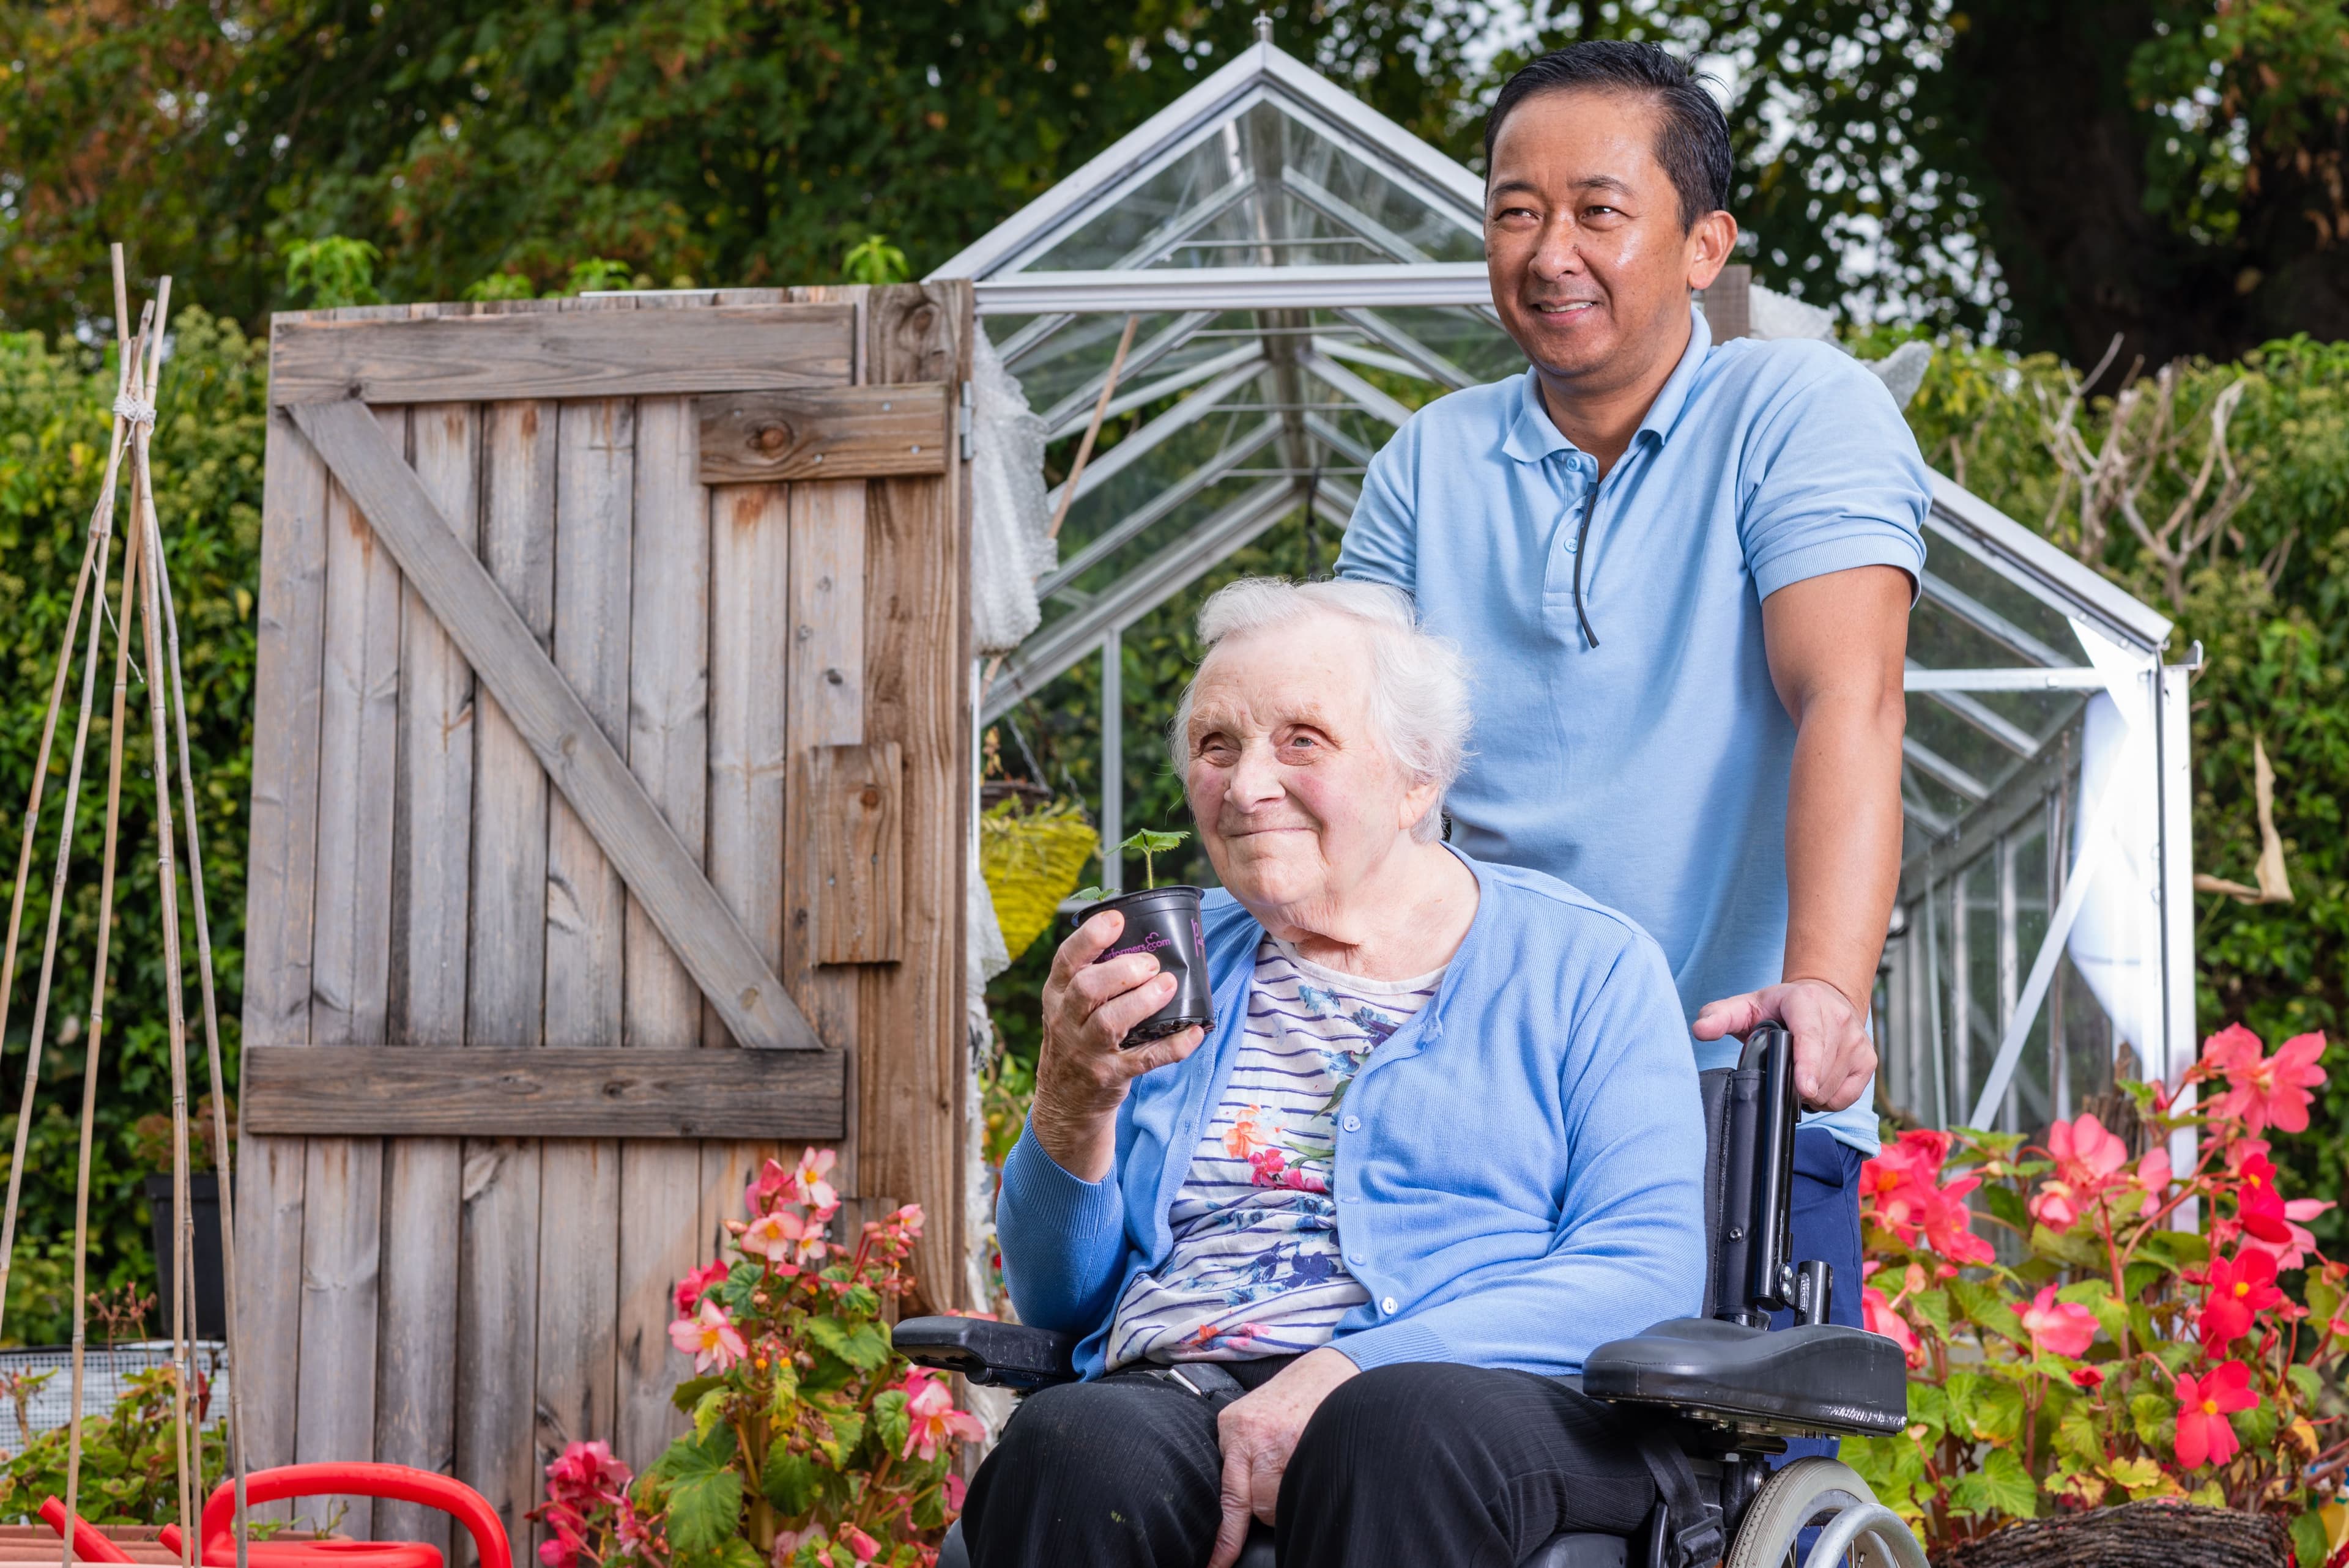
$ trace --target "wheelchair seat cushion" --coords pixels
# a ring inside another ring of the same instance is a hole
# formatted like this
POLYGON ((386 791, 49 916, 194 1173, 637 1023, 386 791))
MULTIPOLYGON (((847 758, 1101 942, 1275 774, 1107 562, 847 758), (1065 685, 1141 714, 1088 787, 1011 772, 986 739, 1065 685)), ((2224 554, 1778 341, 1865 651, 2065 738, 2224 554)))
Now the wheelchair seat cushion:
POLYGON ((1798 1326, 1773 1332, 1706 1318, 1682 1318, 1658 1324, 1635 1337, 1607 1343, 1591 1353, 1583 1368, 1583 1388, 1589 1396, 1618 1403, 1663 1407, 1696 1419, 1743 1430, 1795 1435, 1887 1435, 1903 1430, 1907 1422, 1905 1366, 1900 1347, 1889 1338, 1836 1325, 1798 1326))

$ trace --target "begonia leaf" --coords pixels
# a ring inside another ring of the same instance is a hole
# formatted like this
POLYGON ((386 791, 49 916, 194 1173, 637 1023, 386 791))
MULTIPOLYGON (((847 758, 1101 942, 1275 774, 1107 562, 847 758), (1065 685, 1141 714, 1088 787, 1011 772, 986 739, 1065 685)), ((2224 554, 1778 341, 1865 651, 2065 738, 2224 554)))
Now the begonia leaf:
POLYGON ((2300 1514, 2292 1521, 2290 1534, 2293 1548, 2296 1568, 2321 1568, 2328 1561, 2331 1546, 2330 1532, 2323 1516, 2318 1511, 2311 1511, 2300 1514))
POLYGON ((1961 1477, 1950 1491, 1951 1510, 1979 1517, 1999 1515, 2026 1520, 2036 1516, 2039 1489, 2019 1457, 2010 1449, 1993 1448, 1984 1457, 1981 1469, 1961 1477))
POLYGON ((2159 1394, 2144 1392, 2134 1395, 2130 1399, 2129 1408, 2133 1429, 2140 1443, 2150 1449, 2166 1452, 2170 1443, 2176 1408, 2172 1400, 2159 1394))
POLYGON ((779 1446, 770 1449, 761 1471, 761 1485, 763 1494, 781 1515, 801 1516, 815 1505, 819 1489, 819 1469, 807 1455, 779 1446))

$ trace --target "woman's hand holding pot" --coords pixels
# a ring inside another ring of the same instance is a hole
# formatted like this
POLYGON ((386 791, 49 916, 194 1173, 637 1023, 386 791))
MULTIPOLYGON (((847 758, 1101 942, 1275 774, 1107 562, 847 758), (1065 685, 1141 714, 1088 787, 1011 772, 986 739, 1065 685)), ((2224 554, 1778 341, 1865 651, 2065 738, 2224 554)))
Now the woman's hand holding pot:
POLYGON ((1030 1123, 1039 1142, 1061 1168, 1083 1181, 1099 1181, 1110 1171, 1113 1161, 1115 1117, 1133 1077, 1186 1058, 1204 1038, 1204 1029, 1195 1026, 1132 1050, 1120 1048, 1128 1032, 1173 999, 1178 982, 1149 954, 1136 953, 1096 964, 1124 929, 1124 916, 1110 910, 1087 920, 1060 945, 1042 997, 1042 1036, 1030 1123))

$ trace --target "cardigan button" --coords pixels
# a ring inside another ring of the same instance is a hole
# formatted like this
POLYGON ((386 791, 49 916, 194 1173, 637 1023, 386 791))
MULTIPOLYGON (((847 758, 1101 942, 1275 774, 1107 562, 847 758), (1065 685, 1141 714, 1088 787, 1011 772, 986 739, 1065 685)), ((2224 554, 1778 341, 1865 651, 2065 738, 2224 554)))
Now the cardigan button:
POLYGON ((1398 1309, 1398 1304, 1395 1298, 1389 1295, 1381 1302, 1381 1310, 1387 1315, 1393 1315, 1398 1309))
POLYGON ((1361 1119, 1357 1116, 1350 1115, 1343 1119, 1343 1130, 1347 1131, 1358 1130, 1361 1126, 1361 1119))

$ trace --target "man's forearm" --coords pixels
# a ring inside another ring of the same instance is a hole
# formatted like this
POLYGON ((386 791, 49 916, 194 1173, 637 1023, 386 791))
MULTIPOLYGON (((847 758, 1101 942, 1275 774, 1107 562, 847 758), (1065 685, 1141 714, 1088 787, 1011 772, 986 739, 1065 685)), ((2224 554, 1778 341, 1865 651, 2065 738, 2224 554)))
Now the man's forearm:
POLYGON ((1899 796, 1901 709, 1897 688, 1889 701, 1823 696, 1809 706, 1799 721, 1790 783, 1785 849, 1789 912, 1783 977, 1818 979, 1832 985, 1865 1014, 1868 1006, 1899 879, 1903 816, 1899 796))

